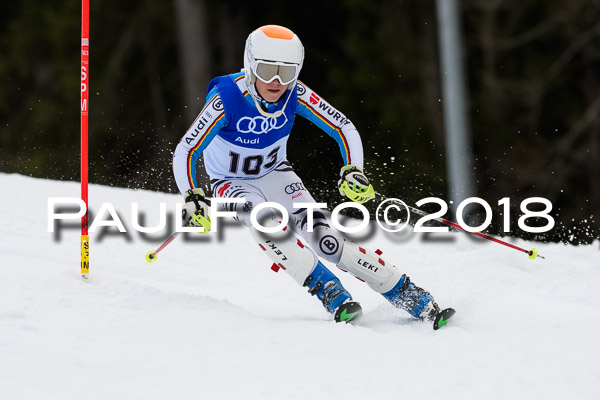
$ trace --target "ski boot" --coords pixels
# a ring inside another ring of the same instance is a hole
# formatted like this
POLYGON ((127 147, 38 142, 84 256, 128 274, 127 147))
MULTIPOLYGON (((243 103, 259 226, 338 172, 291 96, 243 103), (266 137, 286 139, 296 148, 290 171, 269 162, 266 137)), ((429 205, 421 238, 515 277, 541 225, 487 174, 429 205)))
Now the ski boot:
POLYGON ((331 272, 319 261, 312 272, 306 279, 303 286, 308 287, 310 294, 317 297, 322 303, 326 310, 333 315, 336 322, 349 322, 356 319, 363 313, 360 304, 352 300, 351 296, 343 287, 339 279, 331 272))
POLYGON ((430 293, 410 282, 410 278, 404 274, 394 288, 386 293, 381 294, 395 306, 405 310, 414 317, 423 321, 426 320, 433 322, 433 329, 436 330, 445 325, 450 318, 454 315, 455 311, 450 308, 441 310, 430 293))

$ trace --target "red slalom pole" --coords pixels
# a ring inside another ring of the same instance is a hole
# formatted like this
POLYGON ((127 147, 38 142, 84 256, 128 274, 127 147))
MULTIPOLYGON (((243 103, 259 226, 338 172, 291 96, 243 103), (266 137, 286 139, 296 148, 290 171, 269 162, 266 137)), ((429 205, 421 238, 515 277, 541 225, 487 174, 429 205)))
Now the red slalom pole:
POLYGON ((88 224, 88 121, 89 99, 89 0, 82 0, 82 19, 81 42, 81 142, 81 197, 85 205, 85 212, 81 219, 81 278, 87 281, 89 273, 89 247, 88 224))
MULTIPOLYGON (((434 220, 441 223, 455 228, 463 231, 467 233, 473 234, 483 238, 497 243, 522 252, 527 254, 530 259, 534 259, 538 257, 544 259, 546 258, 540 255, 539 255, 535 248, 528 250, 522 248, 493 237, 489 235, 478 232, 473 232, 467 231, 457 223, 447 220, 443 218, 431 218, 434 220)), ((423 216, 429 216, 431 215, 417 208, 406 205, 410 211, 423 216)), ((394 202, 393 200, 386 197, 380 194, 376 193, 376 200, 380 202, 387 200, 389 200, 400 205, 405 205, 398 202, 394 202)))

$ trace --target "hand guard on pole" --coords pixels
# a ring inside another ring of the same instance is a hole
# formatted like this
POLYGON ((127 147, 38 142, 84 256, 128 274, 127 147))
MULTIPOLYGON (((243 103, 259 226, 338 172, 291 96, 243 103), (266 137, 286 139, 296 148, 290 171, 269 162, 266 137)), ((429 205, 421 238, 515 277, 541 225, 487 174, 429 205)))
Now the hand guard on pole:
POLYGON ((340 174, 341 178, 338 183, 340 194, 347 197, 353 201, 361 204, 366 202, 375 198, 375 192, 373 186, 371 185, 361 169, 355 166, 347 165, 341 168, 340 174))
POLYGON ((196 188, 194 189, 190 189, 185 196, 185 203, 182 210, 182 218, 184 226, 193 227, 201 227, 204 229, 202 233, 206 233, 210 231, 211 227, 211 222, 209 213, 210 207, 210 201, 205 196, 204 191, 200 188, 196 188))

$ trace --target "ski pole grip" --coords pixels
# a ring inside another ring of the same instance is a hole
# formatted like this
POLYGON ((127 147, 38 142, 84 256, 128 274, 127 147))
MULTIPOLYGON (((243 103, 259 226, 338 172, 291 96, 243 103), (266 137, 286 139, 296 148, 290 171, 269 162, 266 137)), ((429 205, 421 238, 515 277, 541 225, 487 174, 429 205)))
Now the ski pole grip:
POLYGON ((193 193, 193 192, 190 188, 187 193, 188 193, 188 198, 189 198, 193 201, 196 206, 198 210, 202 208, 199 203, 198 198, 199 197, 201 197, 204 202, 209 206, 211 206, 211 204, 210 200, 203 196, 193 193))
POLYGON ((386 198, 384 195, 383 195, 377 192, 375 192, 375 195, 374 200, 379 201, 377 202, 381 202, 387 199, 386 198))

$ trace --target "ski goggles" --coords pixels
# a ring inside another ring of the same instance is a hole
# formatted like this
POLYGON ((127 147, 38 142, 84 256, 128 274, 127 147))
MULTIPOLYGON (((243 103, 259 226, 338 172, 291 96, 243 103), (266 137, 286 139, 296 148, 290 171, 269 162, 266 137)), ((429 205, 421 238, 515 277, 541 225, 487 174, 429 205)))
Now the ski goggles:
POLYGON ((300 66, 296 64, 287 64, 279 62, 272 62, 260 60, 256 60, 252 65, 252 69, 255 75, 262 81, 267 84, 272 82, 273 80, 278 79, 282 85, 287 85, 297 79, 300 71, 300 66))

